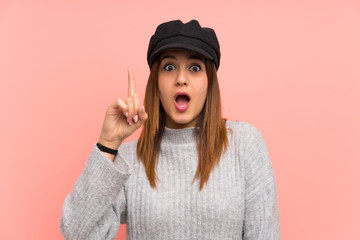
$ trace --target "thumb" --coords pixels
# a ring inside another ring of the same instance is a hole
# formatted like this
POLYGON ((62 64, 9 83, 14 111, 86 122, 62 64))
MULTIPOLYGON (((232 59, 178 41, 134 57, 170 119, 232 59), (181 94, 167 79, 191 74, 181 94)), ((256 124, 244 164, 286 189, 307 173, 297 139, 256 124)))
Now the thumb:
POLYGON ((139 117, 139 121, 136 123, 140 125, 139 128, 142 124, 142 123, 146 121, 148 117, 148 115, 145 111, 145 109, 143 105, 140 110, 138 115, 139 117))

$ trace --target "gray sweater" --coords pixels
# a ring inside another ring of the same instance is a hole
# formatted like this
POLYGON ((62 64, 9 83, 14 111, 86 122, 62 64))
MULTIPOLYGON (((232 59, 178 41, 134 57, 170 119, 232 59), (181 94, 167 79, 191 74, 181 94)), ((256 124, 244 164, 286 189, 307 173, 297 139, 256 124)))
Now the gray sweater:
POLYGON ((264 140, 258 129, 249 123, 243 122, 226 121, 227 128, 231 128, 233 133, 228 132, 229 140, 229 148, 221 157, 220 166, 215 166, 210 175, 209 180, 200 193, 198 179, 192 184, 198 164, 197 152, 194 133, 195 127, 177 130, 166 128, 162 140, 158 165, 155 171, 160 180, 156 189, 151 188, 146 175, 144 166, 139 163, 136 157, 136 141, 125 143, 119 147, 119 153, 112 162, 94 145, 88 160, 71 193, 67 195, 63 207, 63 212, 60 224, 61 232, 66 239, 114 239, 118 232, 120 223, 126 225, 127 240, 194 239, 213 239, 280 240, 280 226, 276 182, 272 166, 264 140))

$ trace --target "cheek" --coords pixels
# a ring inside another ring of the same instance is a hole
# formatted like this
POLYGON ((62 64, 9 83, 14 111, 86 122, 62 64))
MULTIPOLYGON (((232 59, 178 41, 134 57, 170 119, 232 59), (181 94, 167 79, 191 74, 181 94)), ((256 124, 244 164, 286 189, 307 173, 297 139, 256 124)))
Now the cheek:
POLYGON ((170 85, 166 83, 169 81, 164 81, 164 79, 159 78, 158 82, 159 92, 160 100, 163 106, 167 103, 166 99, 169 99, 170 89, 170 85))
POLYGON ((196 89, 200 89, 199 90, 197 93, 198 98, 199 100, 199 104, 203 105, 206 99, 207 93, 207 89, 208 85, 207 78, 203 78, 202 80, 197 82, 197 84, 196 89))

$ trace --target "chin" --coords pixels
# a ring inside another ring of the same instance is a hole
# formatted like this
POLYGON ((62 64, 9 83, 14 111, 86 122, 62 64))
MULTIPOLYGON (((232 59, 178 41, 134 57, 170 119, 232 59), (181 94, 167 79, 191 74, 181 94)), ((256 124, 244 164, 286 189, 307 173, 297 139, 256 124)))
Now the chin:
POLYGON ((171 119, 169 123, 171 122, 171 124, 177 125, 185 127, 185 126, 190 125, 195 126, 196 122, 196 119, 194 117, 188 116, 172 116, 171 119))

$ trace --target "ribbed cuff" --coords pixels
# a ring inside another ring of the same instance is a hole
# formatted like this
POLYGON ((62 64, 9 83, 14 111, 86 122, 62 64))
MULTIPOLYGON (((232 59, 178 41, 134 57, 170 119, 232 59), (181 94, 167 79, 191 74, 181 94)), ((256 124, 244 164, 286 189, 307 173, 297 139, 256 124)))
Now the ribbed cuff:
POLYGON ((120 182, 124 182, 128 179, 131 174, 131 169, 128 163, 124 159, 119 156, 119 152, 115 157, 114 162, 107 158, 103 152, 101 152, 99 148, 94 143, 93 149, 90 156, 86 167, 90 171, 97 176, 97 179, 103 181, 109 185, 115 184, 116 186, 120 182))

